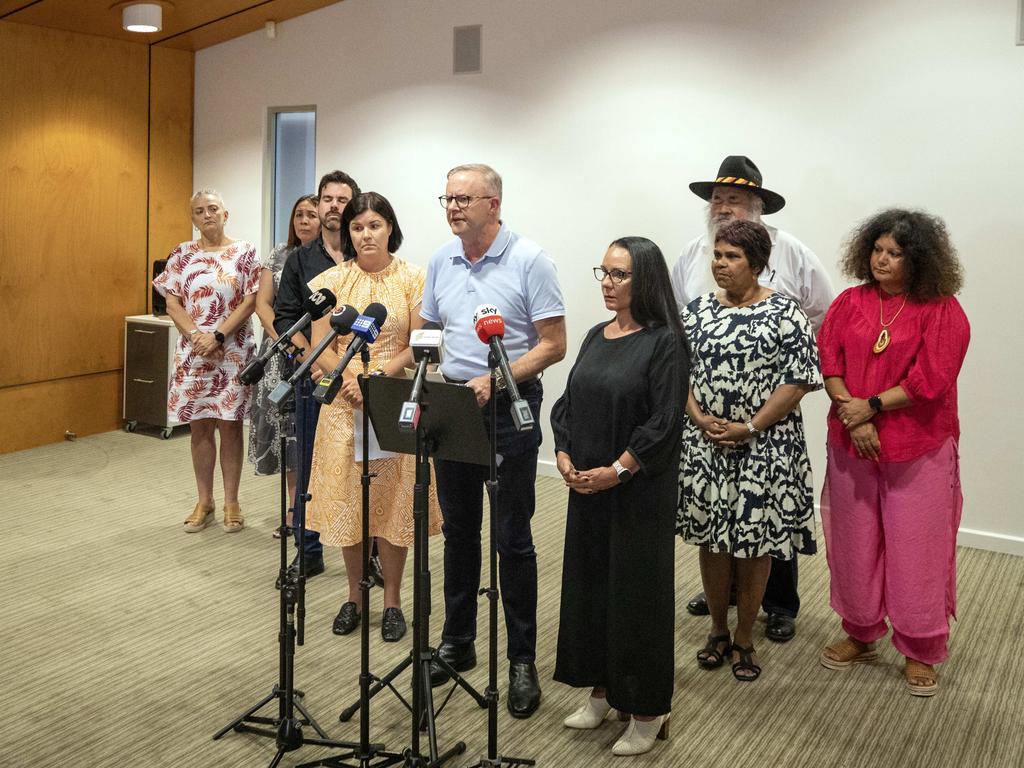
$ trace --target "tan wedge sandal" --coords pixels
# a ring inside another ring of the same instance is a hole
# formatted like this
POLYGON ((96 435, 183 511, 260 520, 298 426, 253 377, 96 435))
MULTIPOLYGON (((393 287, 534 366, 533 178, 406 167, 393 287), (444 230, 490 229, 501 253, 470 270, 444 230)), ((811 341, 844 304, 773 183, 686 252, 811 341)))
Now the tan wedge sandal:
POLYGON ((936 694, 938 689, 938 675, 933 666, 921 662, 907 657, 904 672, 905 683, 913 696, 928 697, 936 694))
POLYGON ((862 644, 864 649, 848 636, 841 641, 825 647, 822 651, 819 658, 820 662, 824 667, 835 670, 844 669, 860 663, 870 663, 876 660, 878 653, 873 643, 862 644))
POLYGON ((183 526, 185 532, 190 533, 198 532, 206 528, 212 521, 215 510, 213 503, 207 506, 201 503, 197 503, 191 515, 184 521, 183 526))
POLYGON ((236 502, 225 502, 224 509, 223 527, 226 532, 236 532, 241 530, 244 526, 244 518, 241 512, 240 505, 236 502))

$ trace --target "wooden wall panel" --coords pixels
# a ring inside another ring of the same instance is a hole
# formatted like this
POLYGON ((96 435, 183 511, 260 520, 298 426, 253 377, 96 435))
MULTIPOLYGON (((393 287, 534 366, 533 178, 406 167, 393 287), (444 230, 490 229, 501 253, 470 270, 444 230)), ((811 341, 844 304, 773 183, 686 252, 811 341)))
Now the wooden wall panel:
POLYGON ((154 88, 150 95, 150 50, 144 45, 0 21, 0 268, 0 418, 0 454, 60 440, 68 428, 81 436, 119 427, 121 415, 123 318, 149 309, 149 219, 152 224, 152 246, 160 257, 191 232, 186 208, 192 180, 193 53, 153 48, 154 88), (152 190, 149 185, 150 143, 153 147, 152 190))
POLYGON ((0 454, 17 451, 63 440, 67 429, 80 437, 119 428, 121 421, 121 371, 99 374, 4 388, 0 389, 0 454))
POLYGON ((0 21, 0 253, 0 387, 120 369, 122 317, 146 310, 145 296, 138 286, 146 252, 147 133, 148 129, 148 54, 146 46, 0 21))
POLYGON ((194 56, 192 52, 153 46, 151 64, 150 148, 149 260, 144 278, 147 282, 145 292, 148 310, 152 309, 148 281, 153 260, 164 258, 179 243, 193 236, 189 215, 189 199, 192 193, 194 72, 194 56))

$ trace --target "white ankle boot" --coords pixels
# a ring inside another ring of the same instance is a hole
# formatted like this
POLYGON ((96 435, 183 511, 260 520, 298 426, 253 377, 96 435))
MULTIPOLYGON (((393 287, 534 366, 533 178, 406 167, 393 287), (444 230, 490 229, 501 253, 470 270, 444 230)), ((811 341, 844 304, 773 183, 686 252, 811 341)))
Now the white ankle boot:
POLYGON ((585 704, 564 720, 564 725, 569 728, 580 729, 595 729, 601 724, 611 708, 606 699, 590 696, 585 704))
POLYGON ((657 738, 664 740, 668 738, 669 722, 670 715, 666 714, 649 721, 641 721, 631 718, 629 724, 621 737, 613 746, 612 750, 613 754, 619 756, 636 755, 648 752, 653 746, 657 738))

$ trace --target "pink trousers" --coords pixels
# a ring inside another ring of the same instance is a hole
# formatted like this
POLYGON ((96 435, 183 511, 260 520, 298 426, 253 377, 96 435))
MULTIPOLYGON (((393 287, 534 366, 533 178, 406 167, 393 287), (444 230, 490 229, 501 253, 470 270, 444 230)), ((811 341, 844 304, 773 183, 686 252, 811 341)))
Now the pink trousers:
POLYGON ((868 644, 887 634, 886 617, 892 625, 894 646, 905 656, 931 665, 944 661, 948 655, 949 618, 956 612, 956 536, 961 518, 962 504, 957 443, 951 438, 937 450, 907 462, 876 462, 849 455, 842 447, 829 445, 826 476, 822 496, 822 518, 831 578, 831 606, 842 619, 843 628, 852 638, 868 644))

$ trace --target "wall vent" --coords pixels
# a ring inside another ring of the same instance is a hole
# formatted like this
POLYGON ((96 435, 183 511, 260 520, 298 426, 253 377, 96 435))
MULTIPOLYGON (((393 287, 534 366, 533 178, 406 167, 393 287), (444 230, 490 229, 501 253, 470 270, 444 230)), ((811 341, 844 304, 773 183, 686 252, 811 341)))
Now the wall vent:
POLYGON ((453 74, 482 73, 482 51, 481 47, 482 31, 482 25, 453 27, 453 74))

